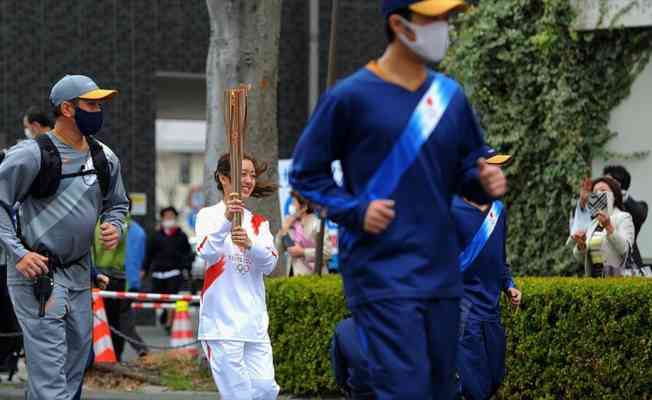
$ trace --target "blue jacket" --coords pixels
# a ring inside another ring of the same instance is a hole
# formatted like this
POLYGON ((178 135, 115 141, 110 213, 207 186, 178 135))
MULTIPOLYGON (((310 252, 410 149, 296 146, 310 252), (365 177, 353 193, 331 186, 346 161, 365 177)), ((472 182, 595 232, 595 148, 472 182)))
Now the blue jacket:
POLYGON ((462 295, 461 277, 458 268, 459 247, 450 211, 453 194, 461 192, 466 183, 477 178, 476 159, 486 154, 483 133, 462 88, 442 75, 438 76, 455 84, 455 93, 440 122, 421 149, 415 161, 405 167, 397 165, 395 171, 405 168, 397 188, 389 197, 395 201, 396 217, 383 234, 375 236, 363 232, 363 221, 369 203, 360 198, 371 177, 394 147, 416 106, 438 74, 430 72, 425 83, 415 93, 385 81, 366 67, 338 83, 322 96, 295 149, 290 180, 291 186, 309 200, 326 208, 329 218, 340 225, 339 246, 344 286, 349 306, 392 298, 454 298, 462 295), (334 181, 331 172, 331 162, 341 160, 344 184, 340 188, 334 181))
POLYGON ((128 227, 126 248, 125 261, 125 272, 127 280, 127 284, 128 290, 136 290, 140 289, 140 274, 145 256, 147 238, 144 230, 137 222, 131 219, 128 227))
MULTIPOLYGON (((469 316, 478 319, 496 319, 500 314, 499 304, 501 291, 505 291, 509 288, 515 287, 506 258, 507 212, 504 208, 496 225, 485 245, 476 258, 463 273, 464 293, 464 299, 470 302, 469 316)), ((454 198, 452 212, 457 229, 457 235, 461 248, 465 249, 473 238, 485 219, 487 214, 459 197, 454 198)))

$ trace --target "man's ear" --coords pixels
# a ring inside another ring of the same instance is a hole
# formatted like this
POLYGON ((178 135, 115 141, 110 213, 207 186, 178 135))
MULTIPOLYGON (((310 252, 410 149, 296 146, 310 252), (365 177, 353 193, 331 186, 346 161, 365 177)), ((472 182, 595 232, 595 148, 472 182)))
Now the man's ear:
POLYGON ((390 28, 394 32, 395 36, 402 34, 412 41, 416 41, 416 36, 414 32, 407 26, 403 22, 402 18, 397 14, 393 14, 389 16, 388 23, 390 28))
POLYGON ((73 118, 75 114, 75 108, 73 104, 69 102, 63 102, 60 106, 61 114, 66 117, 71 118, 73 118))

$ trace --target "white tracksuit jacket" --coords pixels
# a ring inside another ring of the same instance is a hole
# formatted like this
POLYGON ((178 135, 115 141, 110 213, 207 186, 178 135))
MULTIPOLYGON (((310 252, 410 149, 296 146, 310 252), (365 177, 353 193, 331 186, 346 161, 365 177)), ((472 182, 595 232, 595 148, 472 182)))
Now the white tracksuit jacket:
POLYGON ((264 343, 269 342, 268 327, 269 321, 266 304, 263 276, 271 273, 276 266, 278 255, 268 223, 265 218, 245 210, 242 223, 252 243, 252 247, 244 252, 231 242, 231 224, 224 215, 226 206, 223 201, 214 206, 204 208, 198 212, 196 223, 196 232, 199 239, 198 254, 207 264, 202 295, 198 340, 229 340, 264 343))

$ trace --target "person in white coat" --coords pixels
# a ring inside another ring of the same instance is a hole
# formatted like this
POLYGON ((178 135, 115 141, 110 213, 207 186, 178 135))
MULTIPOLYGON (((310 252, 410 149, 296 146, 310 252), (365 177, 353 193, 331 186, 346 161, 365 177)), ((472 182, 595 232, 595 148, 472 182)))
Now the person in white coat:
POLYGON ((591 191, 596 192, 603 192, 607 193, 608 206, 606 211, 600 211, 592 219, 585 232, 580 230, 573 234, 572 238, 575 242, 573 253, 578 262, 583 263, 587 275, 596 276, 623 276, 625 261, 634 244, 635 232, 633 221, 631 215, 623 210, 623 201, 621 189, 617 181, 608 177, 602 177, 593 181, 591 191))
POLYGON ((219 159, 214 179, 227 200, 199 211, 196 221, 196 233, 200 240, 196 250, 207 266, 201 298, 199 330, 198 337, 208 358, 212 374, 223 400, 275 400, 280 390, 275 380, 271 343, 268 331, 268 318, 263 277, 270 274, 276 267, 278 256, 268 222, 263 217, 248 210, 243 201, 250 197, 265 197, 275 192, 276 186, 256 178, 266 170, 266 165, 260 164, 252 157, 244 156, 242 166, 242 201, 233 196, 233 187, 230 180, 230 156, 226 154, 219 159), (242 227, 236 227, 232 224, 235 214, 242 214, 242 227))

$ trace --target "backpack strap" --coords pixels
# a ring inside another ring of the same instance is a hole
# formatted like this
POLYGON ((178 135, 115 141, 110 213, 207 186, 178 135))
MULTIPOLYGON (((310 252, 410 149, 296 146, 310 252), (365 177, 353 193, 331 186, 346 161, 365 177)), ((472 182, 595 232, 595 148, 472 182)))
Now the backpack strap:
POLYGON ((97 141, 93 136, 87 136, 87 140, 91 154, 93 164, 99 183, 102 193, 105 198, 108 195, 111 177, 110 172, 110 166, 104 150, 102 144, 97 141))
POLYGON ((47 134, 40 135, 35 139, 39 147, 41 156, 41 163, 39 172, 31 185, 28 193, 35 198, 46 198, 55 194, 59 188, 62 172, 62 164, 60 154, 55 145, 47 134))
MULTIPOLYGON (((41 155, 41 163, 39 172, 32 184, 28 193, 35 198, 46 198, 55 194, 59 187, 62 176, 62 163, 60 154, 56 146, 48 135, 44 134, 39 136, 35 139, 39 147, 41 155)), ((110 166, 102 145, 96 140, 90 136, 87 139, 94 167, 93 171, 85 171, 81 174, 70 174, 65 176, 66 178, 80 175, 97 174, 99 183, 103 196, 108 194, 110 183, 110 166)))

